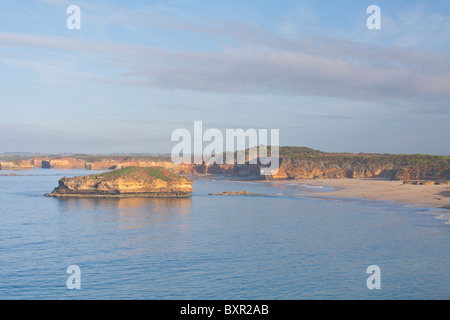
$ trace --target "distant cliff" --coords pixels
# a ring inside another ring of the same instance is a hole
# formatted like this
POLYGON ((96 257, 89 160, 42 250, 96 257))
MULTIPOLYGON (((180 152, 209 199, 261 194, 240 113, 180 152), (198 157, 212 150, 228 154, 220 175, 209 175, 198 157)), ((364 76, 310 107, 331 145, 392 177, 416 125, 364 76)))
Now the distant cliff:
POLYGON ((85 169, 86 165, 85 161, 75 158, 67 157, 69 158, 49 159, 45 159, 41 161, 41 166, 42 168, 53 169, 85 169))
POLYGON ((275 175, 267 176, 260 176, 261 165, 241 164, 196 164, 190 163, 178 165, 174 165, 169 156, 101 156, 76 155, 69 157, 36 157, 25 160, 4 161, 0 163, 0 169, 29 168, 37 167, 42 168, 108 170, 120 169, 130 167, 160 167, 172 170, 179 174, 197 175, 208 174, 222 174, 233 176, 273 180, 280 179, 315 179, 320 178, 329 179, 352 178, 386 178, 396 180, 412 180, 423 179, 435 180, 450 179, 450 156, 416 155, 329 153, 302 147, 280 147, 280 168, 275 175))
POLYGON ((28 161, 24 160, 20 160, 14 159, 15 160, 1 161, 0 162, 0 170, 6 170, 25 169, 32 169, 35 167, 28 161))
POLYGON ((147 168, 130 167, 122 169, 95 175, 69 178, 64 177, 59 181, 59 185, 52 193, 45 196, 62 198, 65 197, 112 197, 116 198, 133 197, 160 198, 183 198, 191 196, 193 190, 192 185, 193 181, 184 177, 179 176, 163 168, 147 168))

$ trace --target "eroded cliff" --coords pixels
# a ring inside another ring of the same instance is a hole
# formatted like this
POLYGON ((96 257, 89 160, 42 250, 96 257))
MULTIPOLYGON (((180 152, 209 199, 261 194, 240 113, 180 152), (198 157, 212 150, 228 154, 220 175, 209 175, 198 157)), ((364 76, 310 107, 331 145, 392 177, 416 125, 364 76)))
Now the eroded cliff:
POLYGON ((179 176, 170 171, 163 168, 153 167, 142 168, 138 167, 129 167, 122 169, 95 175, 69 178, 65 177, 59 181, 59 185, 52 193, 45 196, 56 197, 119 197, 117 198, 132 197, 161 198, 183 198, 191 196, 193 190, 192 185, 193 181, 184 177, 179 176))
MULTIPOLYGON (((174 165, 169 156, 101 156, 75 155, 70 157, 46 156, 35 157, 27 160, 17 160, 0 162, 0 169, 13 169, 38 167, 43 168, 74 169, 113 170, 131 167, 160 167, 169 169, 179 174, 196 175, 215 174, 271 180, 292 179, 330 179, 353 178, 385 178, 395 180, 450 180, 450 156, 416 155, 375 154, 329 153, 302 147, 280 147, 280 168, 276 174, 265 176, 260 175, 261 164, 198 164, 190 163, 174 165)), ((248 162, 248 151, 246 157, 248 162)))
POLYGON ((24 169, 26 170, 35 168, 34 167, 30 161, 20 160, 12 160, 8 161, 0 161, 0 170, 19 170, 24 169))

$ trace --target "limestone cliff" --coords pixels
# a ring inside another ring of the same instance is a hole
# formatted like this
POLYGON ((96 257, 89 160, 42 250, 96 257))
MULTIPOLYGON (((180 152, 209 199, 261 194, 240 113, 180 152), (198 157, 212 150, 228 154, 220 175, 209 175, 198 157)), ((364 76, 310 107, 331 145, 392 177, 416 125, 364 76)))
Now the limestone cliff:
POLYGON ((446 156, 423 155, 419 154, 413 155, 375 154, 328 153, 317 151, 300 152, 295 148, 281 148, 280 157, 282 158, 280 170, 284 170, 289 179, 315 179, 366 178, 385 178, 395 180, 426 179, 441 180, 450 178, 450 157, 446 156))
POLYGON ((45 195, 52 197, 119 197, 117 198, 132 197, 161 198, 182 198, 191 196, 193 190, 192 185, 193 181, 184 177, 179 176, 170 171, 163 168, 153 167, 144 168, 131 167, 95 175, 69 178, 65 177, 59 181, 59 186, 50 194, 45 195))
POLYGON ((81 160, 75 158, 67 157, 69 158, 52 159, 46 160, 42 160, 42 168, 53 169, 84 169, 85 167, 85 162, 81 160))
MULTIPOLYGON (((246 176, 252 178, 272 180, 281 179, 318 179, 365 178, 386 178, 396 180, 412 180, 416 179, 441 180, 450 180, 450 156, 416 155, 376 154, 329 153, 302 147, 280 147, 280 168, 276 174, 267 176, 260 176, 261 165, 239 164, 199 164, 189 163, 177 165, 173 164, 169 156, 105 156, 99 155, 91 156, 83 155, 63 158, 59 157, 37 157, 27 161, 31 166, 47 168, 72 169, 120 169, 128 167, 151 167, 156 166, 166 168, 180 174, 198 175, 209 174, 221 174, 241 177, 246 176)), ((2 165, 6 168, 14 168, 12 163, 2 165)), ((248 162, 248 153, 245 158, 248 162)))
POLYGON ((0 164, 0 170, 14 170, 29 169, 33 169, 34 167, 29 161, 21 160, 12 160, 8 161, 1 161, 0 164))

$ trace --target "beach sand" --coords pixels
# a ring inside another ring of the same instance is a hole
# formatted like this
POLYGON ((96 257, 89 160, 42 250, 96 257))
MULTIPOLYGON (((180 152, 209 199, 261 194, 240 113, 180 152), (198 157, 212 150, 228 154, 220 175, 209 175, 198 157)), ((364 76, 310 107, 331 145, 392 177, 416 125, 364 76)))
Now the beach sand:
POLYGON ((317 186, 328 186, 336 189, 335 191, 327 192, 312 192, 307 194, 312 196, 327 197, 356 198, 360 198, 384 201, 393 201, 408 204, 416 204, 428 207, 444 208, 450 210, 450 185, 419 185, 403 184, 403 181, 396 181, 377 179, 318 179, 316 180, 292 180, 288 183, 295 183, 300 185, 317 186))

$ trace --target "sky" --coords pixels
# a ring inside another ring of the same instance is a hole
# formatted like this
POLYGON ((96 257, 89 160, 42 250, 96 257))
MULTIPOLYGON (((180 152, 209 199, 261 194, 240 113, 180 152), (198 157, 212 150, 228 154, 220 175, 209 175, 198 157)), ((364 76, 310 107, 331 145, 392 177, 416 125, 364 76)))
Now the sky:
POLYGON ((281 146, 304 146, 329 152, 417 153, 450 155, 450 1, 378 0, 318 0, 310 1, 224 0, 122 1, 9 0, 0 2, 0 152, 77 153, 170 153, 176 142, 171 142, 171 132, 182 127, 193 132, 194 121, 203 121, 203 129, 216 128, 223 131, 230 128, 279 129, 281 146), (77 5, 81 11, 81 29, 67 29, 67 7, 77 5), (372 4, 380 7, 381 29, 369 29, 366 22, 371 15, 366 9, 372 4))

